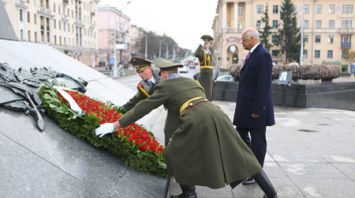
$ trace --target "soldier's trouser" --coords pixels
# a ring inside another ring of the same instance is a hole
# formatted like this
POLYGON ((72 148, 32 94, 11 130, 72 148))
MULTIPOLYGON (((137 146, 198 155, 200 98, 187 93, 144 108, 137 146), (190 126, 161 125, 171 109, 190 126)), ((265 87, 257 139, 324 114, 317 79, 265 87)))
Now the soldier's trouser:
POLYGON ((186 185, 180 184, 181 190, 182 188, 182 193, 179 195, 172 195, 171 198, 197 198, 197 195, 195 191, 195 186, 186 185))
POLYGON ((264 192, 266 196, 271 198, 273 197, 277 197, 277 194, 272 184, 267 176, 263 170, 254 176, 254 178, 255 180, 260 187, 264 192))

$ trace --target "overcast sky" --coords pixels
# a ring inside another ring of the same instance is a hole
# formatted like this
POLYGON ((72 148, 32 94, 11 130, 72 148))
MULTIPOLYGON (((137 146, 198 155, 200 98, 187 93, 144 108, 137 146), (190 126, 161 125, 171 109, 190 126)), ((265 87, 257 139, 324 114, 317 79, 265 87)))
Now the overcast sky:
POLYGON ((99 5, 108 5, 116 7, 131 18, 131 24, 133 24, 143 28, 148 31, 152 31, 158 34, 165 34, 173 38, 177 42, 180 47, 190 49, 194 51, 198 45, 202 43, 200 39, 201 35, 206 34, 213 36, 212 26, 214 17, 216 13, 216 9, 218 0, 130 0, 131 3, 127 4, 128 0, 101 0, 99 5))

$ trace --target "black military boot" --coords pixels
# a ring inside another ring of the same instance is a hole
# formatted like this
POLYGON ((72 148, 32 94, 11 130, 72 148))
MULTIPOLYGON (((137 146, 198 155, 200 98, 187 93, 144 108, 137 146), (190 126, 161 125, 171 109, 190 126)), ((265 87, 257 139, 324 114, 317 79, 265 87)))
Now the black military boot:
POLYGON ((195 190, 195 186, 183 185, 180 184, 181 190, 182 188, 182 193, 179 195, 172 195, 171 198, 197 198, 197 195, 195 190))
POLYGON ((277 198, 277 194, 274 188, 269 179, 263 170, 262 171, 255 175, 254 178, 256 182, 264 192, 265 193, 264 198, 277 198))

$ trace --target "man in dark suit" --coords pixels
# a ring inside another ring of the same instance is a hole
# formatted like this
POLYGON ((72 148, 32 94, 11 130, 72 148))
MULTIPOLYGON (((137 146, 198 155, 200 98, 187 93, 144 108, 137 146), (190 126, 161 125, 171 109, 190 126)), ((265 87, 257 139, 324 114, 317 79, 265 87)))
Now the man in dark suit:
MULTIPOLYGON (((241 70, 239 84, 236 106, 233 124, 237 126, 236 128, 241 137, 254 153, 261 166, 263 166, 267 147, 266 136, 266 126, 271 126, 275 124, 271 90, 272 72, 272 60, 269 53, 260 42, 258 30, 252 28, 248 28, 242 32, 242 40, 241 42, 245 50, 250 50, 246 57, 244 64, 241 70)), ((252 184, 256 182, 251 178, 243 182, 244 185, 252 184)))

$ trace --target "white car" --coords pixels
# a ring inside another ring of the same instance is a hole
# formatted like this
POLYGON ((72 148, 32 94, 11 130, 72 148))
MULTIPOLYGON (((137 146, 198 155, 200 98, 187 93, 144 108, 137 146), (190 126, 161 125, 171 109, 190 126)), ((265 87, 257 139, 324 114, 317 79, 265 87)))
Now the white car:
POLYGON ((234 77, 233 76, 229 74, 225 74, 225 75, 218 76, 216 80, 214 81, 217 81, 230 82, 234 81, 234 77))
POLYGON ((188 73, 189 69, 188 66, 184 65, 183 67, 178 68, 178 72, 181 73, 188 73))

